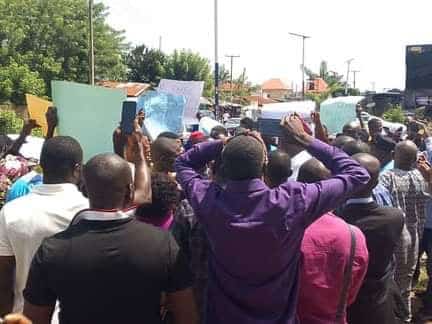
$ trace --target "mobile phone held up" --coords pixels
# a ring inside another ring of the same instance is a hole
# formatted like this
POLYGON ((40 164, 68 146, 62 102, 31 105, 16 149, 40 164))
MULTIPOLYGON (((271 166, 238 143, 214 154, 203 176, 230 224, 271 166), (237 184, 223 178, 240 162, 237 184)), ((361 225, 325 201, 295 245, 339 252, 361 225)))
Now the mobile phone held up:
POLYGON ((120 128, 121 126, 122 133, 127 134, 132 134, 134 130, 134 121, 140 110, 138 107, 137 102, 133 101, 124 101, 122 105, 122 110, 120 128))

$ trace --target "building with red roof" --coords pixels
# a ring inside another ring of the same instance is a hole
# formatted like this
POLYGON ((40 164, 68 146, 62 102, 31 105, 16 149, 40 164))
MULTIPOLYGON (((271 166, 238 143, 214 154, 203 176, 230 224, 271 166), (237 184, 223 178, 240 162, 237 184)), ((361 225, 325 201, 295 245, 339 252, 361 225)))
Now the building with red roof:
POLYGON ((274 79, 267 80, 261 87, 262 89, 263 97, 273 99, 285 99, 289 97, 292 93, 292 89, 285 84, 284 83, 281 79, 274 78, 274 79))

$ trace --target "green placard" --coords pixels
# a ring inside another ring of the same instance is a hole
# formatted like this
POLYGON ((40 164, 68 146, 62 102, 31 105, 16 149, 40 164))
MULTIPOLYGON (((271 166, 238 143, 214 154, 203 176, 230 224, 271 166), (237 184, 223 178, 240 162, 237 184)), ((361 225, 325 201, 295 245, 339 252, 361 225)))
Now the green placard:
POLYGON ((80 143, 84 152, 84 161, 88 160, 96 154, 107 152, 113 152, 112 135, 114 130, 120 123, 122 103, 126 98, 126 91, 119 89, 112 89, 62 81, 52 81, 52 89, 53 101, 58 110, 59 122, 58 131, 60 135, 65 135, 75 137, 80 143))
POLYGON ((334 134, 341 133, 344 125, 349 122, 356 120, 356 105, 364 98, 360 96, 352 96, 350 97, 342 97, 329 99, 323 102, 320 107, 320 114, 322 123, 326 126, 330 134, 334 134))

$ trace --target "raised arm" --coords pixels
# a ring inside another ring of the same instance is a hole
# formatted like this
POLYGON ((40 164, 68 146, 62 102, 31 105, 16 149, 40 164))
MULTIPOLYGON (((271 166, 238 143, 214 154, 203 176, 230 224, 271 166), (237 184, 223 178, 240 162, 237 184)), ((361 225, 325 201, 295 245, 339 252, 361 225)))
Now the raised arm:
POLYGON ((209 185, 209 181, 203 179, 199 171, 205 167, 207 163, 216 159, 220 156, 224 145, 222 140, 196 144, 194 147, 177 158, 175 165, 177 180, 183 189, 192 207, 195 209, 204 196, 209 185))
POLYGON ((331 171, 332 175, 330 179, 311 184, 294 184, 288 181, 280 186, 281 189, 286 191, 291 195, 301 195, 295 199, 302 199, 304 206, 304 210, 305 224, 308 225, 325 213, 338 207, 347 199, 369 181, 369 176, 366 170, 341 150, 335 147, 326 144, 312 137, 304 132, 298 120, 294 117, 290 117, 284 120, 285 133, 295 139, 301 145, 312 155, 319 160, 331 171))
POLYGON ((135 189, 134 205, 140 205, 146 203, 150 203, 152 198, 151 181, 151 174, 145 158, 146 154, 146 148, 143 142, 143 135, 140 131, 135 131, 132 135, 132 150, 131 150, 133 162, 135 167, 135 175, 134 179, 135 189))
POLYGON ((38 127, 38 126, 35 120, 30 119, 28 122, 24 123, 23 127, 18 137, 6 151, 3 155, 3 157, 10 154, 13 155, 19 155, 19 152, 26 139, 27 136, 29 136, 34 128, 38 127))
POLYGON ((329 143, 329 139, 328 138, 327 133, 321 121, 319 112, 314 112, 311 117, 314 122, 315 126, 315 137, 320 140, 326 143, 329 143))

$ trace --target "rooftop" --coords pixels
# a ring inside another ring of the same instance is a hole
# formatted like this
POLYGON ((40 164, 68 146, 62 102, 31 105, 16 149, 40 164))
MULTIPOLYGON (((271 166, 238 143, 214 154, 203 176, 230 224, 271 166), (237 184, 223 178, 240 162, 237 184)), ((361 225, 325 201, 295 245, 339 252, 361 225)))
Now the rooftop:
POLYGON ((276 79, 271 79, 263 83, 262 88, 263 91, 274 90, 289 90, 289 87, 283 83, 284 82, 280 79, 278 79, 274 78, 276 79))
POLYGON ((113 81, 101 81, 96 84, 98 85, 109 88, 116 89, 126 89, 128 98, 129 97, 138 97, 151 87, 151 85, 146 83, 121 82, 113 81))

